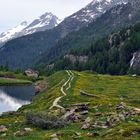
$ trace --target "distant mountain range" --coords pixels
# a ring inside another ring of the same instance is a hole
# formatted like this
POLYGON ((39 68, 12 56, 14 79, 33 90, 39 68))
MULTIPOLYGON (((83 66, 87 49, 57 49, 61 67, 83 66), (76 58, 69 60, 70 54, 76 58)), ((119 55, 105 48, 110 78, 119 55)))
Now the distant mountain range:
POLYGON ((55 27, 62 21, 57 17, 51 13, 46 13, 44 14, 38 18, 33 21, 33 22, 29 24, 25 21, 21 23, 21 24, 7 31, 0 34, 0 44, 3 44, 10 40, 26 35, 35 33, 36 32, 43 31, 54 28, 55 27))
POLYGON ((72 15, 65 19, 57 26, 52 29, 41 32, 36 33, 12 40, 6 43, 0 51, 0 65, 8 64, 12 69, 21 68, 25 69, 26 68, 33 66, 40 60, 39 63, 43 62, 48 63, 61 54, 67 52, 70 48, 81 47, 86 47, 86 45, 103 36, 115 30, 134 24, 140 20, 140 0, 134 0, 133 1, 127 0, 94 0, 84 8, 72 15))

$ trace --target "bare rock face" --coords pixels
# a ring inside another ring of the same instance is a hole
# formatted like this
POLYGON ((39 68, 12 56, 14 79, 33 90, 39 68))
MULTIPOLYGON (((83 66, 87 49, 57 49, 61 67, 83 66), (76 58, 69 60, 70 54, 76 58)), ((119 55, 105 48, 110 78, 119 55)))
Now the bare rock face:
POLYGON ((69 59, 72 63, 81 62, 86 63, 88 60, 88 56, 77 56, 70 54, 68 56, 68 54, 64 56, 64 58, 69 59))
POLYGON ((140 50, 136 52, 133 54, 133 57, 130 62, 130 68, 133 68, 134 70, 140 68, 140 50))

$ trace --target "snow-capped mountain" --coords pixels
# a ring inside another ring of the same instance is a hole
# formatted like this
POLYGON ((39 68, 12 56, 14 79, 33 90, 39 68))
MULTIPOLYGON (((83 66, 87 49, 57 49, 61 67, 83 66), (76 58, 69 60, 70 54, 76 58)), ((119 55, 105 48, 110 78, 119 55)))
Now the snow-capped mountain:
POLYGON ((10 39, 11 39, 15 37, 17 33, 21 32, 24 28, 26 28, 28 24, 27 23, 25 20, 24 22, 23 22, 19 25, 13 28, 8 30, 8 31, 1 33, 0 38, 0 43, 3 43, 9 40, 10 39))
POLYGON ((44 14, 37 19, 36 19, 23 30, 22 33, 24 35, 31 34, 35 32, 44 31, 48 29, 51 29, 57 26, 61 21, 60 19, 51 13, 46 13, 44 14))
POLYGON ((64 32, 61 37, 62 37, 66 36, 69 32, 77 30, 79 30, 81 27, 86 26, 90 23, 95 20, 107 11, 113 7, 117 5, 123 4, 127 4, 129 0, 93 0, 92 2, 88 4, 88 5, 77 12, 66 18, 60 25, 62 30, 64 30, 64 32))
POLYGON ((58 25, 58 24, 62 21, 57 18, 59 17, 57 17, 51 13, 46 13, 44 14, 38 18, 33 21, 33 22, 29 24, 25 21, 23 22, 19 25, 7 31, 0 34, 0 46, 10 40, 16 38, 26 35, 41 31, 44 31, 48 29, 51 29, 58 25))
POLYGON ((42 62, 48 62, 53 60, 56 55, 61 55, 61 51, 70 49, 71 45, 76 47, 80 45, 77 42, 79 39, 85 41, 92 40, 96 35, 96 39, 102 35, 108 33, 114 29, 127 26, 136 23, 139 19, 139 10, 140 0, 132 0, 134 1, 128 0, 94 0, 84 8, 70 16, 64 19, 59 25, 48 32, 41 32, 37 34, 33 34, 16 39, 15 39, 8 43, 3 46, 4 49, 0 49, 0 65, 4 65, 8 63, 9 67, 14 69, 17 68, 22 68, 24 69, 34 65, 39 59, 41 63, 42 62), (78 33, 75 31, 82 29, 78 33), (73 34, 67 35, 72 32, 73 34), (129 15, 126 15, 126 11, 127 13, 129 15), (87 28, 90 27, 90 30, 87 28), (133 5, 133 1, 135 2, 133 5), (136 2, 138 1, 138 5, 136 2), (80 37, 83 36, 83 38, 80 37), (87 37, 90 36, 90 38, 87 37))
POLYGON ((91 22, 98 17, 104 13, 108 10, 116 5, 123 4, 121 3, 125 4, 130 0, 93 0, 91 3, 84 8, 80 10, 80 11, 76 13, 71 16, 70 17, 70 18, 77 19, 77 20, 82 22, 85 23, 89 23, 91 22))

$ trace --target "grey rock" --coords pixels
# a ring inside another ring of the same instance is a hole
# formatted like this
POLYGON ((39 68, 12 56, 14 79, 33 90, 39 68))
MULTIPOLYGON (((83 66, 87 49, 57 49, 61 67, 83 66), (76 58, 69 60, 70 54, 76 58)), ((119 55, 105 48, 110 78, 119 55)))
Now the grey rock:
POLYGON ((4 133, 4 132, 8 131, 7 127, 3 125, 1 125, 0 128, 0 133, 4 133))
POLYGON ((82 129, 86 129, 90 128, 91 124, 90 126, 90 123, 87 123, 83 124, 84 125, 80 128, 82 129))
POLYGON ((53 138, 50 140, 60 140, 57 138, 53 138))

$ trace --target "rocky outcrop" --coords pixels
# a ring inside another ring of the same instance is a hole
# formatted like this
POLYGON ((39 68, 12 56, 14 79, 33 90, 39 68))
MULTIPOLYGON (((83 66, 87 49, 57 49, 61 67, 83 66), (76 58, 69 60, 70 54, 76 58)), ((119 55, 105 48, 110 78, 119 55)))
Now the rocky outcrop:
POLYGON ((1 125, 0 128, 0 133, 4 133, 4 132, 8 131, 7 127, 3 125, 1 125))
POLYGON ((78 62, 82 62, 86 63, 88 60, 88 56, 77 56, 72 54, 68 54, 64 56, 65 59, 69 59, 72 63, 78 62))
POLYGON ((25 128, 23 129, 18 131, 14 133, 14 136, 19 137, 29 135, 33 130, 30 128, 25 128))
POLYGON ((130 62, 130 68, 133 68, 134 70, 140 68, 140 50, 134 53, 132 58, 130 62))

